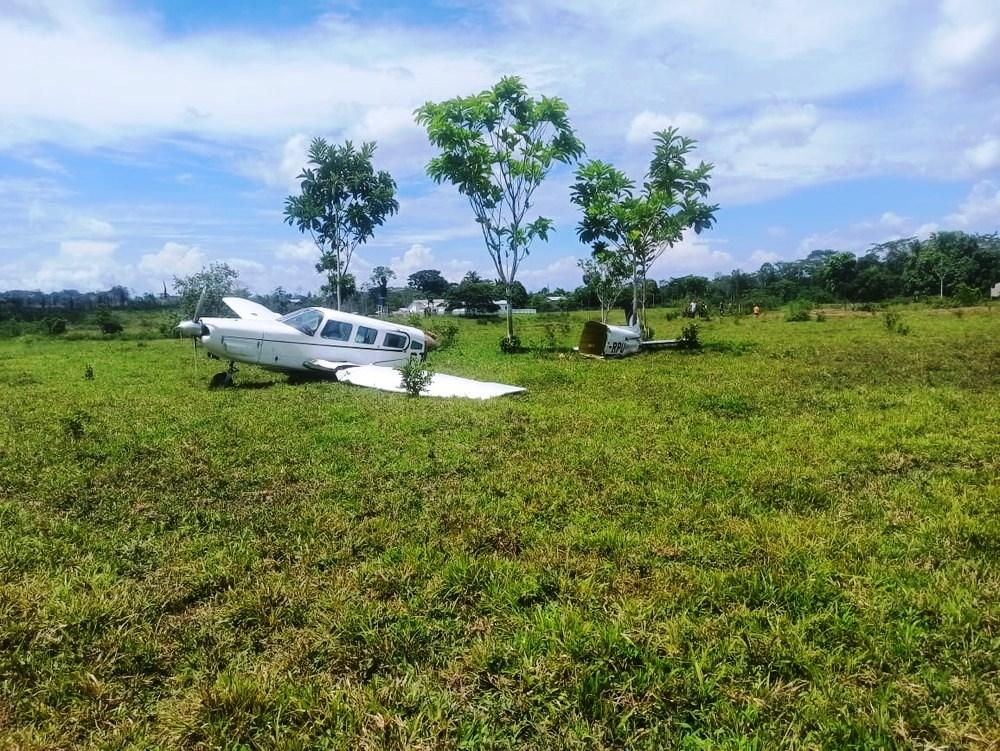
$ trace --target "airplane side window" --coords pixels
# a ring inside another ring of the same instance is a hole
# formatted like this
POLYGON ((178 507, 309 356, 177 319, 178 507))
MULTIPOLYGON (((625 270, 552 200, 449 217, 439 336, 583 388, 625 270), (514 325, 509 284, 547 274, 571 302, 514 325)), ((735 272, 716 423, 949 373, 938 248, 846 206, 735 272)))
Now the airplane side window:
POLYGON ((355 342, 368 345, 374 345, 378 334, 378 330, 363 326, 359 326, 358 331, 355 338, 355 342))
POLYGON ((324 327, 321 334, 323 338, 339 341, 349 341, 352 329, 352 325, 348 323, 335 320, 329 320, 324 327))
POLYGON ((421 351, 423 348, 423 344, 418 341, 412 341, 410 348, 413 351, 421 351))
POLYGON ((383 342, 384 347, 392 349, 403 349, 407 346, 408 340, 407 336, 389 332, 391 333, 386 333, 383 342))

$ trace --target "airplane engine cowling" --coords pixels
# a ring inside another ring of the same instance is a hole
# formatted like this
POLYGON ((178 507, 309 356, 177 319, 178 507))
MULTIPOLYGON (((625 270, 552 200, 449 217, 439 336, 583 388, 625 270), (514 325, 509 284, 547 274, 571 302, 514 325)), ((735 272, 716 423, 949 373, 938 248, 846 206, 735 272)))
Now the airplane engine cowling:
POLYGON ((627 327, 605 324, 595 321, 587 321, 584 326, 579 345, 579 350, 581 354, 599 357, 617 357, 633 354, 639 351, 641 337, 637 331, 627 327))

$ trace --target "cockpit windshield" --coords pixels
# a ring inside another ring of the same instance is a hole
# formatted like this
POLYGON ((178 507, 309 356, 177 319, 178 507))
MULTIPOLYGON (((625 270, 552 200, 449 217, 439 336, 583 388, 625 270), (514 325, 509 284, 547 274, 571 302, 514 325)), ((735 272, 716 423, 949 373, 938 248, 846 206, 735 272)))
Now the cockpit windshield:
POLYGON ((323 315, 321 311, 313 308, 307 308, 292 312, 278 319, 279 321, 296 329, 308 336, 313 336, 318 328, 323 319, 323 315))

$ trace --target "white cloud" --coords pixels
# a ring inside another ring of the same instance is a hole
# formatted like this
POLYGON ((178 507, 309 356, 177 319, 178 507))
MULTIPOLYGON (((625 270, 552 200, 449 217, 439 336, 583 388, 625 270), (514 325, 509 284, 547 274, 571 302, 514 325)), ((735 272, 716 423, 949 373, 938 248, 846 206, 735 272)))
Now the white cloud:
POLYGON ((989 138, 984 140, 977 145, 966 149, 964 153, 966 161, 975 171, 985 171, 1000 167, 1000 139, 994 138, 989 138))
POLYGON ((582 284, 581 272, 578 266, 578 258, 574 255, 567 255, 556 259, 543 267, 525 268, 519 272, 518 277, 527 287, 536 288, 543 286, 553 287, 558 286, 567 287, 571 289, 582 284))
POLYGON ((156 133, 196 133, 208 136, 267 136, 345 129, 369 117, 371 124, 395 130, 401 110, 411 110, 427 99, 439 99, 458 91, 476 91, 499 77, 491 64, 465 55, 427 30, 414 39, 413 31, 399 25, 359 26, 351 23, 327 24, 257 35, 227 30, 169 37, 160 30, 153 15, 123 11, 120 6, 97 0, 83 0, 74 3, 44 2, 38 9, 48 18, 45 24, 30 23, 8 13, 0 17, 0 67, 5 71, 0 88, 0 145, 58 139, 79 144, 109 143, 156 133))
POLYGON ((282 243, 274 253, 275 259, 298 262, 306 262, 315 263, 319 258, 319 250, 315 243, 309 240, 303 240, 297 243, 282 243))
POLYGON ((803 144, 816 129, 819 122, 818 109, 812 104, 769 105, 753 117, 746 130, 750 136, 759 141, 774 142, 784 146, 794 146, 803 144))
POLYGON ((0 288, 5 289, 17 288, 50 291, 65 289, 91 290, 108 288, 114 285, 127 283, 128 270, 123 268, 114 256, 118 243, 83 240, 69 240, 59 243, 58 253, 54 256, 36 257, 36 263, 30 266, 20 263, 0 268, 0 288))
POLYGON ((626 136, 626 140, 632 143, 650 144, 654 133, 672 127, 677 128, 684 136, 700 136, 706 129, 707 123, 701 115, 691 112, 680 112, 672 115, 655 113, 647 110, 639 113, 630 122, 626 136))
POLYGON ((280 147, 266 151, 256 156, 238 161, 235 166, 238 171, 246 176, 259 181, 269 186, 295 192, 299 186, 296 179, 306 165, 308 148, 311 140, 309 136, 298 132, 284 141, 280 147))
POLYGON ((59 246, 61 256, 68 259, 89 260, 103 259, 111 256, 118 247, 118 243, 86 240, 77 240, 75 241, 62 241, 59 246))
POLYGON ((66 234, 96 238, 111 237, 115 235, 115 228, 111 223, 98 218, 86 216, 77 216, 70 219, 67 224, 66 234))
POLYGON ((916 70, 924 83, 934 88, 954 87, 987 81, 989 76, 1000 70, 1000 57, 997 53, 997 42, 1000 37, 1000 22, 994 0, 945 0, 940 4, 941 16, 924 46, 918 49, 916 57, 916 70))
POLYGON ((648 274, 649 278, 669 278, 693 273, 705 275, 730 271, 734 265, 734 258, 730 253, 713 247, 714 242, 700 235, 686 235, 680 242, 665 250, 663 254, 656 262, 648 274))
POLYGON ((375 140, 380 144, 394 141, 406 136, 423 135, 422 129, 416 124, 413 113, 413 108, 393 106, 379 106, 368 110, 364 115, 348 132, 348 137, 358 142, 375 140))
POLYGON ((765 263, 773 263, 781 259, 780 254, 772 251, 756 250, 751 253, 750 260, 757 266, 763 265, 765 263))
POLYGON ((874 244, 918 235, 916 226, 910 219, 887 212, 877 219, 861 221, 850 225, 823 232, 812 233, 803 238, 798 249, 801 254, 819 249, 828 249, 851 252, 861 254, 874 244))
POLYGON ((159 252, 142 255, 138 269, 145 274, 152 276, 185 276, 195 273, 200 270, 205 263, 206 257, 199 247, 167 241, 159 252))
POLYGON ((987 232, 996 231, 1000 225, 1000 185, 990 180, 984 180, 975 185, 966 199, 961 203, 956 211, 945 218, 946 226, 955 227, 973 231, 982 231, 987 232))
POLYGON ((393 257, 389 265, 396 273, 398 278, 403 278, 416 271, 424 269, 433 268, 434 255, 429 247, 420 243, 415 243, 401 256, 393 257))

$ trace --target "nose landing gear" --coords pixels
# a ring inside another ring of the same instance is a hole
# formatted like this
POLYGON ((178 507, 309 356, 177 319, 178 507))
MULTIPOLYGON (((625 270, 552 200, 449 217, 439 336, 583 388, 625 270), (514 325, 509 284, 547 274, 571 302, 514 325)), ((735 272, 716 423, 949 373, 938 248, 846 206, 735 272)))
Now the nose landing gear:
POLYGON ((210 388, 224 388, 233 386, 237 369, 234 361, 230 361, 226 371, 215 374, 210 381, 210 388))

